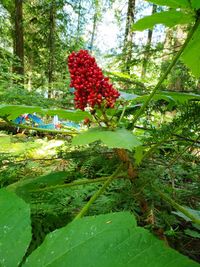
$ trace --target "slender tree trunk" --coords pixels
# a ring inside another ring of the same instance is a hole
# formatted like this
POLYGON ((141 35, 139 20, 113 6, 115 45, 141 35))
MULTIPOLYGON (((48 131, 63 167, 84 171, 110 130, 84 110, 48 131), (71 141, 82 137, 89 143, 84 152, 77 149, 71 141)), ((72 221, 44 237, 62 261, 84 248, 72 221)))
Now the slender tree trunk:
POLYGON ((48 73, 48 98, 51 98, 52 96, 52 85, 54 78, 53 76, 54 72, 55 54, 55 0, 53 0, 51 3, 50 7, 49 16, 49 53, 48 73))
POLYGON ((15 4, 14 21, 14 34, 13 38, 14 42, 14 54, 19 60, 19 64, 14 66, 13 67, 13 71, 14 73, 22 75, 22 78, 20 82, 23 82, 24 70, 24 41, 23 22, 23 7, 22 0, 15 0, 15 4))
POLYGON ((93 48, 95 35, 97 24, 98 17, 98 13, 97 12, 99 11, 95 11, 95 13, 93 19, 93 26, 91 38, 90 45, 90 49, 92 52, 93 48))
MULTIPOLYGON (((145 78, 146 74, 147 67, 150 56, 150 52, 151 44, 152 40, 153 30, 149 29, 148 32, 147 42, 146 45, 144 55, 143 64, 142 62, 142 67, 141 78, 145 78)), ((156 14, 157 6, 157 5, 153 4, 152 11, 152 16, 155 12, 156 14)))
POLYGON ((124 66, 122 70, 122 71, 126 72, 130 74, 130 68, 132 57, 133 39, 133 33, 131 29, 131 25, 134 23, 135 7, 135 0, 129 0, 128 3, 127 15, 126 19, 126 23, 124 39, 123 53, 124 57, 124 66))
POLYGON ((80 30, 81 20, 81 0, 79 0, 79 8, 78 13, 77 28, 76 39, 76 43, 78 43, 79 38, 80 34, 80 30))
MULTIPOLYGON (((171 47, 171 51, 175 52, 176 54, 184 42, 185 38, 186 40, 187 33, 187 29, 186 27, 182 25, 178 25, 174 31, 173 34, 173 47, 171 47)), ((180 91, 184 91, 184 79, 182 79, 181 75, 175 72, 176 68, 174 70, 174 74, 175 75, 171 74, 172 79, 170 84, 169 85, 169 89, 171 90, 180 91)), ((177 68, 181 68, 181 64, 180 66, 177 66, 177 68)))

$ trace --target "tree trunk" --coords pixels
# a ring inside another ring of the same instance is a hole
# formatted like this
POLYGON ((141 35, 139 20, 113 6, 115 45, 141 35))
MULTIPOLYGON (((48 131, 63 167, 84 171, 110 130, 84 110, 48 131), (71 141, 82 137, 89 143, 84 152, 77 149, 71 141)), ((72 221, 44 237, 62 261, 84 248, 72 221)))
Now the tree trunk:
POLYGON ((52 96, 52 84, 54 80, 53 74, 54 74, 55 53, 55 1, 53 0, 50 5, 49 18, 49 55, 48 72, 48 98, 51 98, 52 96))
POLYGON ((81 19, 81 7, 82 9, 81 4, 81 0, 79 0, 79 4, 78 15, 77 25, 76 38, 76 43, 78 43, 80 35, 80 31, 81 19))
POLYGON ((121 70, 130 74, 130 68, 132 57, 133 39, 133 32, 131 29, 132 24, 134 23, 135 5, 135 0, 129 0, 128 3, 127 15, 126 19, 126 23, 124 39, 123 53, 124 57, 124 66, 121 70))
POLYGON ((20 82, 23 82, 24 70, 24 41, 23 22, 23 7, 22 0, 15 0, 15 5, 14 24, 14 37, 13 35, 14 43, 14 54, 19 60, 19 64, 14 66, 13 67, 13 72, 17 74, 22 75, 22 78, 20 82))
MULTIPOLYGON (((150 56, 150 52, 151 44, 152 40, 153 30, 149 29, 148 32, 147 42, 146 45, 144 55, 143 64, 142 62, 142 67, 141 78, 145 78, 146 74, 147 67, 150 56)), ((153 4, 152 11, 152 16, 155 12, 156 14, 157 6, 157 5, 153 4)))
POLYGON ((98 15, 98 9, 97 9, 94 14, 93 20, 92 33, 90 44, 90 47, 89 47, 91 51, 92 51, 94 44, 94 39, 97 25, 98 15))

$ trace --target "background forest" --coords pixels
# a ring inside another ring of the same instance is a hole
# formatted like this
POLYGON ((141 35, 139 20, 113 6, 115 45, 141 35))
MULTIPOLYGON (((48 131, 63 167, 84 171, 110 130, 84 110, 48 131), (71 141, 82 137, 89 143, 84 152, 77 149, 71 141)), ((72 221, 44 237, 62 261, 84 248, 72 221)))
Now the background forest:
POLYGON ((100 266, 105 267, 110 266, 153 266, 184 267, 200 266, 200 138, 200 65, 199 61, 200 41, 200 4, 198 0, 67 0, 0 0, 0 182, 0 266, 100 266), (91 85, 97 89, 98 74, 112 93, 109 103, 107 95, 93 93, 93 100, 88 96, 87 103, 81 111, 76 104, 85 99, 80 89, 91 85), (89 69, 91 75, 85 83, 80 82, 83 72, 89 69), (13 257, 9 256, 14 246, 17 250, 13 257))

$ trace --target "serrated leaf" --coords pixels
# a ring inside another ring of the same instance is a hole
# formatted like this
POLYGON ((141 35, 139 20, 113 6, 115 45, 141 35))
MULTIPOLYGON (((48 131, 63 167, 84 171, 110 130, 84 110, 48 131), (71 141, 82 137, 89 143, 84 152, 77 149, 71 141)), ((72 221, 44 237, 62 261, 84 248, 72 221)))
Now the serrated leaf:
POLYGON ((114 213, 96 216, 87 217, 73 221, 68 225, 47 235, 43 244, 34 251, 28 258, 23 267, 66 267, 81 267, 85 266, 90 267, 145 267, 170 267, 174 266, 179 267, 199 267, 198 263, 194 262, 185 256, 170 248, 166 244, 144 229, 136 226, 136 222, 133 216, 127 212, 114 213))
POLYGON ((147 1, 158 5, 171 7, 172 8, 190 8, 190 5, 188 0, 147 0, 147 1))
POLYGON ((31 240, 31 228, 30 213, 30 209, 28 205, 21 199, 15 195, 15 194, 4 189, 1 189, 0 192, 0 266, 5 267, 18 266, 22 259, 28 247, 31 240))
POLYGON ((74 137, 72 141, 72 145, 85 145, 96 141, 100 141, 110 148, 122 148, 126 149, 131 150, 135 147, 141 145, 141 142, 129 131, 125 129, 117 129, 113 131, 105 129, 97 128, 92 128, 94 129, 89 129, 89 130, 74 137))
POLYGON ((158 13, 152 14, 154 15, 147 16, 137 21, 132 27, 133 32, 135 30, 142 31, 146 29, 153 29, 153 27, 157 24, 162 24, 168 27, 172 27, 178 24, 186 24, 190 23, 194 21, 194 17, 190 14, 188 13, 184 13, 180 11, 170 10, 171 11, 166 11, 158 13))
POLYGON ((194 34, 192 40, 190 40, 181 57, 182 60, 195 76, 198 78, 200 77, 200 52, 199 54, 200 48, 200 25, 194 34))

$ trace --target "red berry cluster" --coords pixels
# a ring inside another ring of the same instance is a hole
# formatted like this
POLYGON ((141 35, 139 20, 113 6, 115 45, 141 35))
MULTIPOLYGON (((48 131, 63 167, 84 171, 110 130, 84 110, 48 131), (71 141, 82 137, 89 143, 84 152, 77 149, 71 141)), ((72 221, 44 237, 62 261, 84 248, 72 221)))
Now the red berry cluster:
POLYGON ((75 96, 74 101, 75 99, 75 107, 84 110, 88 106, 93 107, 97 104, 99 108, 103 103, 107 107, 113 108, 116 101, 120 94, 117 90, 113 88, 113 84, 109 83, 109 79, 104 76, 101 69, 98 66, 95 60, 95 58, 90 55, 87 50, 81 50, 77 53, 73 52, 68 56, 68 66, 71 78, 70 87, 74 87, 76 90, 74 94, 75 96))

